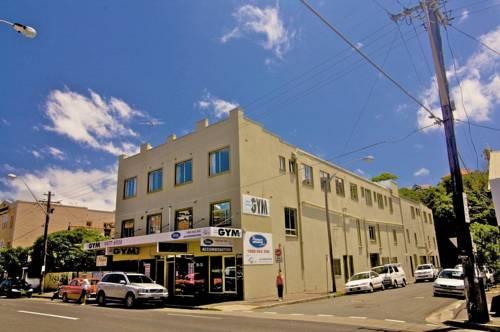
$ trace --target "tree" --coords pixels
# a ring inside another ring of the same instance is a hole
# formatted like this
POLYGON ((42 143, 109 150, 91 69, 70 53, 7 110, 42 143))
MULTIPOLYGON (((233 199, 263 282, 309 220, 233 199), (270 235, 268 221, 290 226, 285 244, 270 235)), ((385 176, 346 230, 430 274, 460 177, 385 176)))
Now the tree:
POLYGON ((22 275, 22 268, 28 266, 28 255, 29 249, 25 248, 18 247, 16 248, 6 248, 0 249, 0 272, 7 271, 8 275, 12 277, 17 277, 22 275))
POLYGON ((482 265, 484 264, 492 268, 496 271, 500 271, 500 231, 497 226, 485 225, 478 223, 472 223, 471 226, 471 230, 473 237, 474 242, 476 246, 478 264, 482 265))
MULTIPOLYGON (((68 272, 73 271, 77 272, 92 269, 95 265, 95 259, 94 252, 84 251, 82 243, 100 241, 106 239, 98 231, 86 229, 72 229, 74 230, 56 232, 48 235, 47 254, 47 261, 46 272, 68 272)), ((34 276, 40 273, 43 262, 43 237, 39 237, 35 242, 32 249, 32 263, 30 267, 30 271, 34 276)))
POLYGON ((397 180, 398 178, 398 176, 394 174, 386 172, 384 172, 376 176, 372 177, 372 179, 370 179, 374 182, 377 182, 389 180, 397 180))

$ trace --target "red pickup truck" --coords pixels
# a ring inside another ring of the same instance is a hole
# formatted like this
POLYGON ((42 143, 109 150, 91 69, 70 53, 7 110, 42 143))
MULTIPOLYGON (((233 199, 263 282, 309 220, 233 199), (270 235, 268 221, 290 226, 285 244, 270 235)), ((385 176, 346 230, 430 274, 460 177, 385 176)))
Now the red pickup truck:
MULTIPOLYGON (((67 285, 62 286, 59 290, 59 297, 62 298, 63 302, 67 302, 70 300, 78 301, 81 297, 83 286, 83 280, 86 278, 75 278, 67 285)), ((97 279, 93 279, 88 279, 90 286, 87 292, 87 299, 95 299, 96 295, 96 284, 100 281, 97 279)))

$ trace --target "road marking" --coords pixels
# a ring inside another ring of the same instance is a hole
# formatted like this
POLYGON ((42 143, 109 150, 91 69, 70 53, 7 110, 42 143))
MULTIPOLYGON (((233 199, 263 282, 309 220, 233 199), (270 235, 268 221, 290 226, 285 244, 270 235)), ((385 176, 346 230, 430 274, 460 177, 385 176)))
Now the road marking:
POLYGON ((406 323, 406 322, 401 320, 387 319, 383 319, 386 321, 391 322, 402 323, 406 323))
POLYGON ((248 313, 253 313, 253 311, 243 311, 241 312, 248 313))
POLYGON ((416 297, 414 298, 416 299, 424 299, 424 297, 420 296, 416 297))
POLYGON ((317 316, 322 317, 333 317, 333 315, 329 314, 317 314, 317 316))
POLYGON ((356 319, 367 319, 367 317, 353 316, 349 316, 349 318, 356 319))
POLYGON ((288 315, 295 316, 302 316, 305 314, 301 313, 292 313, 288 315))
POLYGON ((214 319, 223 319, 219 317, 203 316, 198 315, 182 314, 169 313, 166 315, 173 316, 190 317, 197 318, 214 319))
POLYGON ((277 314, 277 312, 262 312, 265 314, 277 314))
POLYGON ((19 313, 23 313, 35 315, 51 317, 64 319, 73 320, 79 320, 79 318, 73 317, 56 315, 44 313, 35 312, 27 311, 20 310, 19 313))

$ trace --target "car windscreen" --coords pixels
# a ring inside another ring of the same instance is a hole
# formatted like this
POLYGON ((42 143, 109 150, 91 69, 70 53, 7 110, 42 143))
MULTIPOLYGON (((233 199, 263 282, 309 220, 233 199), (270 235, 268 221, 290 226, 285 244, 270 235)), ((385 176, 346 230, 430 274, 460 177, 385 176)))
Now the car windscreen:
POLYGON ((128 279, 129 279, 130 283, 153 283, 153 281, 148 277, 144 275, 127 275, 128 279))
POLYGON ((376 267, 371 270, 379 274, 389 273, 389 268, 386 266, 378 266, 380 267, 376 267))
POLYGON ((421 265, 417 267, 417 270, 424 270, 431 269, 431 266, 429 265, 421 265))
POLYGON ((463 272, 461 271, 444 270, 440 273, 439 278, 452 279, 464 279, 463 272))
POLYGON ((358 273, 360 274, 356 274, 352 276, 349 280, 352 281, 360 280, 365 279, 370 279, 370 277, 369 273, 358 273))

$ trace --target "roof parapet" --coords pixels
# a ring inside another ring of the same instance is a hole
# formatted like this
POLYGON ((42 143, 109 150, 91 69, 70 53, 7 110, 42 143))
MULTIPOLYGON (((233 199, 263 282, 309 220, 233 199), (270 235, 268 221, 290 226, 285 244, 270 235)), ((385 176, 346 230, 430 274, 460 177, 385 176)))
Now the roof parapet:
POLYGON ((168 143, 176 140, 177 139, 176 134, 172 134, 168 136, 166 142, 168 143))
POLYGON ((153 148, 152 147, 149 143, 143 143, 145 144, 141 144, 140 149, 140 153, 146 152, 147 151, 153 148))
POLYGON ((199 131, 209 126, 209 123, 208 118, 205 118, 201 120, 197 122, 196 123, 196 131, 199 131))

